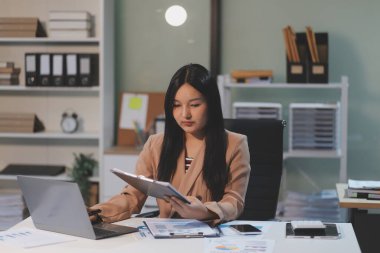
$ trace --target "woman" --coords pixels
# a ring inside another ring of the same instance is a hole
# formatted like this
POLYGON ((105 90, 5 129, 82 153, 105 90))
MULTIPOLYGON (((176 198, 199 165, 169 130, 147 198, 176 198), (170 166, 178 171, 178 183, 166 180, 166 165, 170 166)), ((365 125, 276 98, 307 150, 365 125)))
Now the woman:
MULTIPOLYGON (((149 138, 140 154, 136 167, 136 174, 162 181, 168 181, 181 193, 186 196, 191 204, 187 204, 174 197, 165 200, 157 199, 161 218, 177 217, 207 220, 214 224, 220 223, 238 218, 243 209, 250 170, 249 152, 246 136, 226 131, 224 127, 219 92, 215 81, 204 67, 198 64, 190 64, 180 68, 172 78, 165 96, 165 133, 153 135, 149 138)), ((145 201, 147 196, 131 186, 127 186, 120 194, 101 204, 96 205, 90 209, 97 208, 101 210, 99 215, 105 222, 112 222, 128 218, 134 213, 139 213, 145 201)))

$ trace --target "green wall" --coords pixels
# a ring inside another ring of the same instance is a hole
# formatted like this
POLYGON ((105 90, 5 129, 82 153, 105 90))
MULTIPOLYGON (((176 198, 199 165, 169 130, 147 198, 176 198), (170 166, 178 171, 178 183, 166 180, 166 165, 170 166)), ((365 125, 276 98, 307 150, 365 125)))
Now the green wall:
MULTIPOLYGON (((380 42, 380 1, 366 0, 359 1, 351 0, 222 0, 222 73, 228 73, 234 69, 273 69, 275 82, 284 82, 286 77, 285 72, 285 54, 281 28, 290 25, 298 32, 303 32, 306 25, 310 25, 315 32, 329 32, 329 66, 330 82, 339 82, 342 75, 348 76, 350 85, 349 90, 348 162, 348 176, 357 179, 369 179, 380 180, 380 114, 378 110, 380 106, 380 52, 379 48, 380 42)), ((209 67, 209 30, 210 6, 208 0, 183 0, 179 1, 159 0, 117 0, 116 5, 116 69, 117 91, 164 91, 173 72, 180 66, 189 62, 198 62, 209 67), (166 8, 173 4, 180 4, 188 9, 189 19, 185 26, 178 28, 171 28, 164 22, 163 15, 166 8)), ((327 187, 332 188, 338 179, 338 161, 313 160, 287 161, 287 179, 291 189, 307 189, 311 191, 327 187)), ((289 91, 279 94, 268 91, 251 93, 238 93, 233 96, 242 100, 267 101, 283 100, 292 101, 296 97, 298 102, 312 98, 324 103, 332 100, 336 94, 326 94, 322 92, 308 93, 303 92, 295 93, 289 91)))

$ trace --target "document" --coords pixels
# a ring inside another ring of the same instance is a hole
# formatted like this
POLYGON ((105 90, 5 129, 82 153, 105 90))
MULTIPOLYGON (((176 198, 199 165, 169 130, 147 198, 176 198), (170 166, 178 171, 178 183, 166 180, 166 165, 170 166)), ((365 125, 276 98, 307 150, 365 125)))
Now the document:
POLYGON ((219 230, 215 230, 211 228, 208 224, 204 223, 204 222, 193 219, 156 219, 154 220, 148 220, 144 221, 144 223, 151 233, 155 238, 185 238, 208 237, 219 237, 219 230))
POLYGON ((146 125, 148 109, 148 103, 149 97, 145 94, 139 94, 125 93, 122 97, 121 111, 120 118, 119 128, 124 129, 129 129, 134 130, 135 128, 134 122, 137 122, 139 126, 145 127, 146 125))
POLYGON ((257 253, 255 252, 264 253, 269 253, 273 252, 274 248, 274 240, 263 239, 257 240, 256 237, 251 238, 247 237, 238 238, 234 237, 225 236, 220 238, 205 238, 204 249, 204 253, 222 253, 220 252, 227 253, 257 253))
POLYGON ((20 247, 27 248, 31 248, 46 245, 61 243, 76 240, 65 235, 59 235, 52 232, 43 231, 35 229, 25 228, 19 228, 17 229, 11 229, 6 231, 0 232, 0 242, 10 246, 20 247))
POLYGON ((181 200, 186 203, 190 204, 191 203, 168 182, 159 181, 148 178, 141 175, 136 175, 129 173, 123 171, 116 168, 114 168, 110 171, 115 174, 129 184, 147 195, 157 198, 165 199, 165 198, 173 196, 181 200))

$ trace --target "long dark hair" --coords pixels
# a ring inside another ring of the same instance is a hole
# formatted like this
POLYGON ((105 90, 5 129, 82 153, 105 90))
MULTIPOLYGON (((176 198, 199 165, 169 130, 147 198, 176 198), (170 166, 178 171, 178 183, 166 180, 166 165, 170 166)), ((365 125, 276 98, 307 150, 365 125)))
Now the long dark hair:
POLYGON ((174 174, 177 166, 177 161, 180 154, 184 147, 183 131, 174 119, 173 110, 175 96, 179 88, 185 83, 189 84, 201 93, 206 98, 208 119, 205 128, 205 142, 206 146, 204 158, 203 171, 203 178, 208 188, 211 192, 213 201, 218 201, 223 197, 224 191, 228 178, 228 172, 225 158, 226 152, 226 137, 220 99, 219 91, 215 79, 211 77, 209 71, 199 64, 190 64, 182 67, 175 73, 171 80, 165 96, 165 126, 164 139, 158 167, 158 180, 170 181, 174 174))

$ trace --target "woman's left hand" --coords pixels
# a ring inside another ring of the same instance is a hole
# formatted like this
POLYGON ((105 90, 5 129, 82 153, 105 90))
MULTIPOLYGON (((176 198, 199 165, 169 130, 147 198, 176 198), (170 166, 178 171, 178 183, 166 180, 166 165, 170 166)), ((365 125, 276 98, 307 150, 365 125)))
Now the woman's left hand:
POLYGON ((186 198, 189 200, 190 204, 185 203, 177 198, 175 197, 170 197, 169 200, 170 203, 176 212, 183 218, 191 219, 204 220, 212 219, 214 215, 205 206, 200 200, 193 196, 187 196, 186 198))

